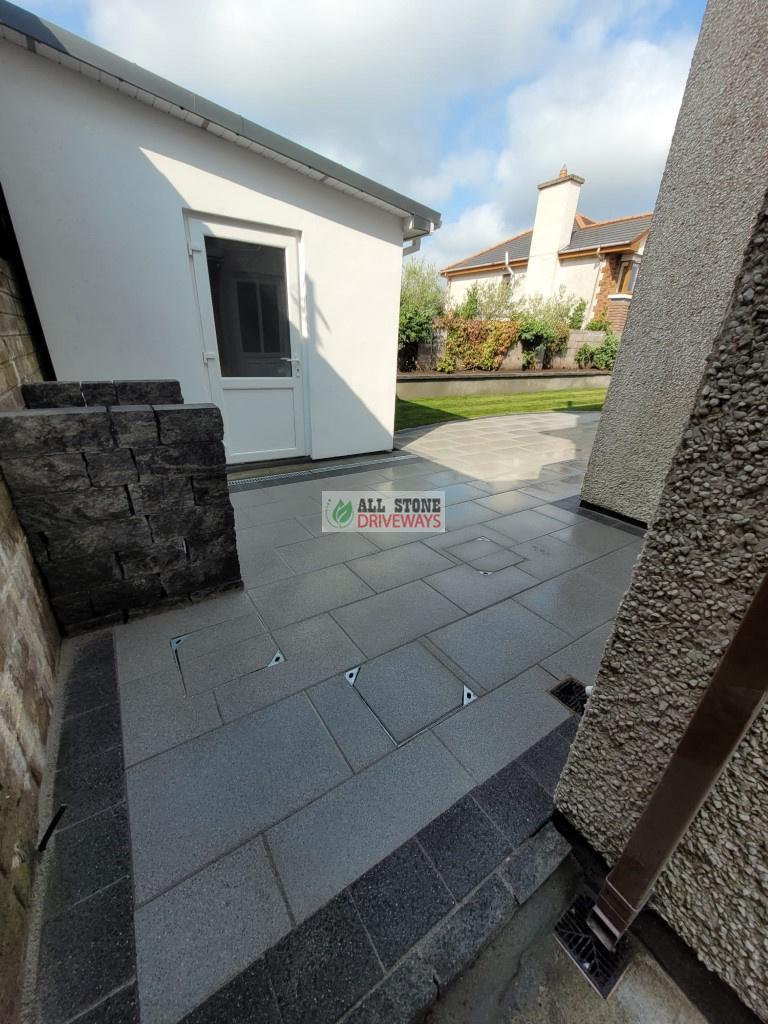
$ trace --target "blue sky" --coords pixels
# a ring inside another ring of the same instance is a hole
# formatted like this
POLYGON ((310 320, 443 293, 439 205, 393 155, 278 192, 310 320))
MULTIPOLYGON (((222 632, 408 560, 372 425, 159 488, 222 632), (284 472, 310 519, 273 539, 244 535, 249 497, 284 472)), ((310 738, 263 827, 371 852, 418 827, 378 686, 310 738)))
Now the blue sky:
POLYGON ((653 208, 706 0, 633 0, 629 3, 604 5, 592 0, 472 0, 389 0, 385 5, 344 0, 44 0, 26 5, 34 12, 441 211, 444 227, 423 245, 423 257, 442 266, 528 228, 533 220, 538 182, 555 177, 562 165, 585 178, 579 209, 595 218, 621 217, 653 208))

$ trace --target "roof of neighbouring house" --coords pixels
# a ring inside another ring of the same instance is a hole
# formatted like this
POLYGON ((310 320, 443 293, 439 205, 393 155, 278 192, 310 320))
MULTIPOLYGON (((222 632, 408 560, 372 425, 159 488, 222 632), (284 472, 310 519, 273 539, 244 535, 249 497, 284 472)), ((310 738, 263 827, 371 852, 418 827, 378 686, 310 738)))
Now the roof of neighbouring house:
POLYGON ((440 213, 281 136, 102 48, 5 0, 0 0, 0 37, 183 121, 243 147, 343 193, 404 218, 404 239, 428 234, 442 225, 440 213))
MULTIPOLYGON (((652 213, 647 213, 612 220, 595 221, 580 214, 576 215, 569 245, 559 250, 560 254, 573 254, 593 251, 599 248, 612 248, 631 245, 650 228, 652 213)), ((527 261, 530 251, 532 228, 524 232, 443 268, 440 273, 446 276, 468 270, 504 266, 507 259, 510 264, 527 261)))

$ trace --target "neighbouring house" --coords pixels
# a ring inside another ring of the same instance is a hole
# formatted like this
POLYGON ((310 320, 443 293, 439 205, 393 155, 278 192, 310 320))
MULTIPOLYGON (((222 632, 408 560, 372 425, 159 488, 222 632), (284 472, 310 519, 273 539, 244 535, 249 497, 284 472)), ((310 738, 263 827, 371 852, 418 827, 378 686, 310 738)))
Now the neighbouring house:
POLYGON ((0 180, 55 374, 59 380, 178 378, 186 402, 213 402, 222 409, 229 463, 304 456, 316 459, 392 448, 401 256, 418 248, 420 238, 441 226, 437 212, 318 155, 11 4, 0 0, 0 180))
POLYGON ((590 219, 577 211, 583 178, 569 172, 563 166, 558 177, 540 184, 534 224, 532 228, 444 268, 440 274, 447 280, 449 301, 458 305, 474 283, 518 280, 523 294, 551 296, 561 288, 587 303, 586 316, 587 321, 605 310, 615 333, 620 334, 626 322, 632 294, 652 220, 651 212, 602 222, 590 219))

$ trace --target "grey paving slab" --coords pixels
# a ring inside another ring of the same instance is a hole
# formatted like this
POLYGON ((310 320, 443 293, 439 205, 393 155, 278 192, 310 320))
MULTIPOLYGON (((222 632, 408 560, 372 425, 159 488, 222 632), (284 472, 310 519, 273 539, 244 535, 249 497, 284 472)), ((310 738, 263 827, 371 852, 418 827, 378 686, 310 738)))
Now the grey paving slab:
POLYGON ((418 541, 411 544, 400 546, 353 560, 348 563, 351 570, 376 592, 389 590, 452 566, 454 562, 418 541))
MULTIPOLYGON (((500 515, 506 515, 530 509, 540 504, 540 500, 517 489, 512 489, 505 491, 496 491, 489 496, 478 498, 478 503, 494 511, 500 515)), ((478 489, 482 485, 478 484, 478 489)))
POLYGON ((543 583, 517 596, 517 601, 575 637, 580 637, 615 617, 621 595, 616 590, 577 569, 543 583))
POLYGON ((361 533, 364 538, 374 545, 376 550, 387 550, 419 541, 424 541, 439 535, 432 531, 420 531, 386 532, 373 531, 361 533))
POLYGON ((333 612, 333 616, 356 645, 370 658, 409 642, 444 624, 459 618, 463 613, 459 608, 421 581, 416 581, 369 598, 333 612))
POLYGON ((234 523, 236 531, 248 528, 254 525, 249 516, 246 508, 236 508, 234 511, 234 523))
POLYGON ((215 625, 203 627, 185 634, 177 649, 178 662, 183 665, 202 655, 236 643, 264 635, 266 631, 264 625, 254 611, 249 614, 215 625))
POLYGON ((286 520, 237 530, 237 539, 238 551, 241 557, 261 548, 276 548, 297 543, 312 538, 311 533, 295 520, 286 520))
POLYGON ((623 594, 628 588, 639 555, 642 549, 642 542, 634 541, 619 549, 585 564, 582 569, 587 575, 595 577, 605 584, 613 587, 623 594))
MULTIPOLYGON (((449 547, 445 549, 447 553, 456 558, 466 562, 471 562, 475 560, 492 554, 504 552, 504 549, 498 545, 488 540, 479 539, 479 540, 468 541, 453 547, 449 547)), ((515 560, 521 560, 516 556, 511 556, 515 560)))
POLYGON ((525 670, 570 643, 569 635, 510 598, 500 603, 438 630, 430 635, 430 639, 450 657, 484 689, 494 688, 521 674, 525 670))
POLYGON ((516 761, 507 766, 476 789, 474 793, 475 799, 516 847, 544 825, 551 816, 553 808, 552 797, 516 761))
POLYGON ((271 829, 266 836, 286 894, 297 920, 302 920, 403 843, 468 792, 473 786, 473 780, 435 737, 426 733, 387 756, 271 829))
POLYGON ((428 471, 432 471, 434 467, 431 463, 426 460, 420 459, 408 459, 399 464, 387 465, 380 466, 377 474, 380 479, 394 479, 416 475, 421 475, 428 471))
POLYGON ((305 573, 326 567, 369 554, 375 553, 377 549, 359 533, 337 534, 327 534, 280 548, 280 555, 296 573, 305 573))
POLYGON ((262 840, 258 838, 227 855, 136 911, 135 918, 138 981, 143 1024, 163 1024, 177 1020, 285 935, 292 926, 262 840))
POLYGON ((185 694, 178 667, 131 681, 120 689, 125 764, 130 766, 213 729, 222 724, 213 693, 185 694))
POLYGON ((534 510, 525 510, 497 518, 493 522, 494 530, 510 538, 514 543, 519 544, 557 531, 557 524, 552 518, 541 514, 534 510))
POLYGON ((406 491, 423 492, 429 492, 436 489, 434 484, 425 475, 415 475, 408 476, 402 475, 392 479, 378 481, 373 486, 375 491, 381 493, 386 493, 406 491))
POLYGON ((321 536, 323 532, 322 525, 322 516, 310 515, 308 516, 302 516, 297 519, 300 525, 308 531, 312 536, 317 537, 321 536))
POLYGON ((280 556, 276 551, 268 548, 254 548, 247 552, 239 550, 239 555, 242 579, 246 590, 251 589, 294 576, 294 572, 280 556))
POLYGON ((556 728, 526 750, 517 761, 547 793, 553 796, 569 754, 570 742, 556 728))
POLYGON ((323 614, 274 631, 274 639, 285 658, 285 662, 248 675, 218 687, 216 691, 217 702, 225 721, 232 720, 259 708, 263 708, 331 676, 339 674, 362 663, 365 656, 328 614, 323 614))
POLYGON ((187 693, 194 694, 212 690, 219 685, 266 667, 275 654, 275 642, 266 632, 242 641, 237 642, 186 661, 181 666, 182 676, 187 693))
POLYGON ((586 552, 549 535, 540 537, 513 547, 514 552, 522 556, 522 561, 517 564, 520 569, 542 580, 550 579, 589 561, 592 556, 586 552))
POLYGON ((255 488, 250 490, 236 491, 230 491, 230 500, 232 505, 236 510, 270 503, 275 499, 263 488, 255 488))
POLYGON ((343 563, 297 576, 250 591, 249 595, 269 627, 280 627, 371 596, 374 591, 343 563))
POLYGON ((518 757, 555 727, 570 717, 568 710, 547 692, 556 681, 539 667, 535 666, 514 679, 472 702, 457 715, 436 726, 434 731, 440 739, 478 782, 483 782, 518 757))
POLYGON ((538 833, 529 839, 513 853, 503 870, 503 875, 511 886, 518 902, 522 904, 531 896, 568 856, 571 850, 570 845, 550 822, 538 833))
POLYGON ((586 685, 593 685, 609 637, 613 627, 613 622, 607 622, 551 656, 542 662, 543 667, 557 679, 561 681, 570 675, 586 685))
POLYGON ((583 519, 581 523, 568 526, 553 534, 556 538, 588 552, 594 557, 606 554, 611 551, 633 543, 635 538, 631 535, 599 523, 583 519))
POLYGON ((552 504, 544 504, 536 506, 536 509, 539 513, 547 515, 566 525, 575 525, 584 522, 584 516, 552 504))
POLYGON ((478 503, 470 500, 451 505, 446 507, 445 520, 447 530, 457 530, 463 527, 487 521, 496 518, 497 513, 478 503))
POLYGON ((523 558, 513 552, 500 550, 500 551, 475 559, 470 563, 478 570, 493 572, 521 562, 523 558))
POLYGON ((422 541, 428 546, 438 551, 449 550, 456 546, 478 540, 485 542, 491 542, 500 547, 509 547, 512 541, 504 535, 494 532, 492 528, 492 523, 482 522, 477 524, 471 524, 462 528, 452 529, 444 533, 432 534, 422 541))
POLYGON ((171 668, 175 662, 169 641, 176 636, 253 613, 253 604, 244 592, 233 592, 220 597, 184 606, 178 609, 140 619, 115 627, 115 644, 119 682, 132 678, 148 675, 166 668, 171 668))
POLYGON ((228 852, 345 779, 351 772, 306 697, 295 696, 253 715, 228 724, 127 770, 126 776, 133 850, 134 880, 137 903, 141 905, 215 859, 228 852))
POLYGON ((576 480, 570 481, 566 478, 556 481, 541 481, 532 486, 525 486, 525 493, 538 498, 545 502, 552 502, 567 497, 580 494, 582 485, 582 478, 580 477, 576 480))
POLYGON ((453 505, 470 500, 483 498, 485 492, 469 483, 454 483, 440 488, 445 492, 446 505, 453 505))
POLYGON ((395 744, 376 718, 350 684, 338 677, 327 680, 309 691, 309 696, 329 731, 354 771, 359 771, 396 748, 395 744))
POLYGON ((537 579, 512 566, 484 575, 473 566, 465 564, 456 566, 426 578, 425 582, 466 612, 474 612, 537 585, 537 579))
POLYGON ((472 484, 475 488, 475 482, 471 475, 459 471, 451 470, 437 470, 436 472, 424 473, 434 487, 445 487, 456 484, 463 483, 472 484))
POLYGON ((459 708, 463 699, 463 683, 444 665, 416 641, 364 664, 356 682, 357 688, 396 740, 402 742, 446 714, 459 708))
POLYGON ((309 496, 300 496, 283 500, 274 500, 244 509, 251 521, 251 525, 256 526, 294 519, 304 516, 313 515, 320 519, 321 506, 319 501, 309 496))

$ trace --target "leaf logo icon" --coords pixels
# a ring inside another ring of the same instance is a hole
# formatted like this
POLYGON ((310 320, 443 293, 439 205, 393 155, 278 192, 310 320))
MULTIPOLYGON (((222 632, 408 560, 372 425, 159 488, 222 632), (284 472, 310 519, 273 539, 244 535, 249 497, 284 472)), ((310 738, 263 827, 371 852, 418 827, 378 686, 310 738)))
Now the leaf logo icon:
POLYGON ((340 528, 344 528, 351 522, 353 515, 353 508, 351 500, 345 503, 340 498, 332 514, 332 518, 336 526, 340 528))

